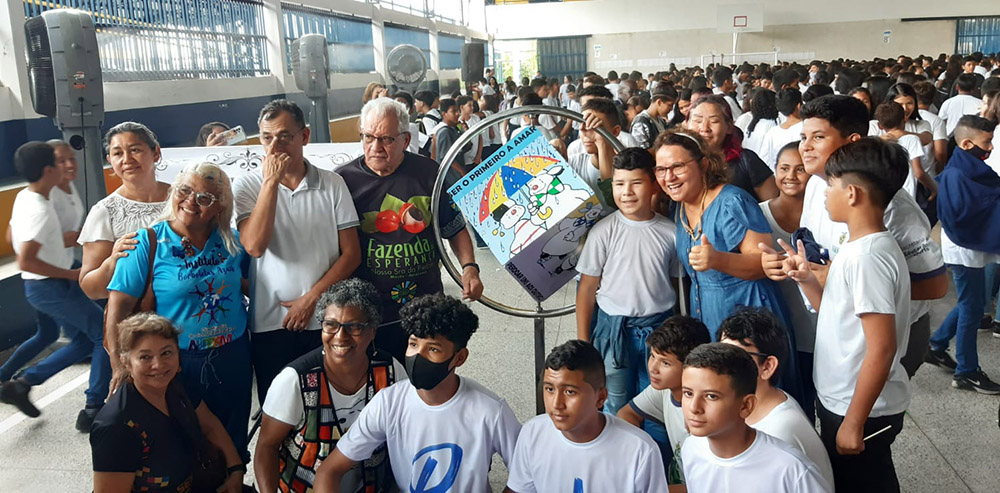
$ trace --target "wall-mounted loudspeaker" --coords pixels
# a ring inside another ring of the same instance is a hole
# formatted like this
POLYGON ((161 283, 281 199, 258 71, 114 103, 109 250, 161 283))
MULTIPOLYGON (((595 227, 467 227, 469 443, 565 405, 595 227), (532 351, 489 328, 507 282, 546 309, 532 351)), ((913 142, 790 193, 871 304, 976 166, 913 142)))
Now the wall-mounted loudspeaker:
POLYGON ((485 45, 482 43, 474 42, 472 43, 465 43, 462 48, 462 79, 466 84, 481 80, 483 78, 485 66, 485 45))

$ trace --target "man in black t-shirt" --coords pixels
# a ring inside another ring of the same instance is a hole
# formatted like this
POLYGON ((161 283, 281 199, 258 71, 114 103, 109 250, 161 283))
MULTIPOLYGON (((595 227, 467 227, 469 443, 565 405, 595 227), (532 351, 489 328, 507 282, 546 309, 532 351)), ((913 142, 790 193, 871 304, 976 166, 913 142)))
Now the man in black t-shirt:
MULTIPOLYGON (((405 355, 407 337, 399 326, 398 310, 416 296, 441 292, 440 253, 437 248, 431 223, 431 198, 438 169, 434 161, 406 151, 410 139, 404 106, 396 101, 381 98, 368 102, 362 110, 361 120, 364 155, 337 169, 348 185, 361 222, 359 233, 362 259, 355 275, 374 284, 381 295, 383 322, 376 334, 375 344, 402 361, 405 355)), ((470 236, 464 227, 464 219, 445 192, 442 196, 438 220, 443 237, 447 238, 462 267, 463 298, 478 300, 483 290, 470 236)))

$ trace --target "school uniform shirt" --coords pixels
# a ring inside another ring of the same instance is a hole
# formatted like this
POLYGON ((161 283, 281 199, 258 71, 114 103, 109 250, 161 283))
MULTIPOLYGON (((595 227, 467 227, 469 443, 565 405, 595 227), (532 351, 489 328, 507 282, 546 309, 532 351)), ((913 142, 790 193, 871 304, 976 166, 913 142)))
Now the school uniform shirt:
POLYGON ((735 119, 734 124, 736 126, 742 131, 744 136, 748 135, 748 130, 749 124, 752 120, 753 117, 752 112, 746 112, 735 119))
POLYGON ((832 493, 833 488, 823 477, 816 466, 798 450, 784 442, 758 430, 754 440, 746 450, 734 457, 726 459, 717 457, 711 450, 707 437, 690 437, 685 441, 682 451, 688 493, 707 493, 730 492, 751 493, 832 493))
POLYGON ((788 143, 801 141, 802 123, 801 121, 786 129, 778 125, 770 128, 764 136, 759 155, 763 162, 774 171, 780 150, 788 143))
POLYGON ((845 416, 853 397, 862 363, 866 353, 866 341, 860 316, 867 314, 890 314, 895 316, 894 333, 896 351, 892 358, 888 378, 869 415, 873 417, 891 416, 905 411, 910 401, 909 380, 900 360, 906 351, 909 334, 910 320, 904 315, 910 311, 910 279, 903 267, 907 263, 903 253, 892 234, 886 231, 870 234, 843 244, 838 255, 831 264, 818 315, 813 377, 819 402, 828 410, 839 416, 845 416))
POLYGON ((442 115, 438 109, 432 109, 421 117, 424 128, 428 135, 433 135, 433 130, 442 120, 442 115))
MULTIPOLYGON (((578 138, 567 146, 567 155, 571 158, 576 155, 581 154, 586 154, 586 151, 581 139, 578 138)), ((639 144, 636 138, 629 132, 621 131, 617 137, 618 141, 626 147, 638 147, 639 144)))
POLYGON ((731 110, 733 119, 739 118, 743 114, 742 110, 735 100, 729 95, 724 93, 720 88, 713 88, 713 94, 718 95, 722 95, 726 101, 729 105, 731 110))
POLYGON ((56 211, 63 232, 75 231, 79 231, 84 217, 85 210, 82 202, 74 183, 70 181, 69 186, 71 191, 67 193, 58 187, 54 187, 51 191, 49 197, 56 211))
MULTIPOLYGON (((923 149, 918 136, 908 134, 901 136, 896 142, 907 152, 907 163, 910 164, 915 159, 920 159, 924 156, 923 149)), ((915 198, 918 183, 913 173, 912 166, 908 166, 908 174, 902 188, 905 191, 915 198)))
MULTIPOLYGON (((777 283, 788 307, 795 339, 796 351, 812 353, 815 345, 816 319, 816 314, 809 309, 800 293, 798 285, 793 279, 786 279, 777 283)), ((761 209, 771 228, 772 247, 779 252, 784 251, 777 242, 779 238, 789 245, 793 244, 791 239, 792 233, 781 228, 771 210, 770 201, 766 201, 759 204, 761 209)))
POLYGON ((596 300, 602 311, 615 316, 643 317, 665 312, 672 309, 676 302, 676 295, 670 283, 670 275, 677 272, 676 227, 672 221, 656 213, 651 219, 643 221, 628 220, 620 210, 612 213, 594 225, 588 235, 576 269, 579 273, 601 278, 596 300))
MULTIPOLYGON (((431 198, 438 169, 437 163, 423 156, 406 152, 396 172, 386 176, 379 176, 366 166, 362 155, 337 170, 349 188, 353 203, 361 219, 358 233, 361 249, 361 264, 353 275, 372 283, 381 295, 383 323, 398 321, 398 310, 416 296, 441 292, 443 288, 440 267, 440 258, 431 224, 431 198)), ((439 207, 440 229, 444 238, 451 238, 464 229, 465 223, 447 193, 442 193, 439 207)), ((451 185, 446 178, 444 191, 451 185)))
MULTIPOLYGON (((262 256, 251 261, 250 280, 251 291, 250 326, 253 334, 280 330, 288 308, 281 306, 281 302, 294 301, 310 290, 313 286, 341 256, 338 231, 359 226, 358 214, 344 179, 337 173, 319 168, 306 161, 304 178, 294 191, 283 185, 278 186, 271 240, 262 256)), ((250 218, 264 182, 260 170, 238 177, 233 184, 235 224, 250 218)), ((306 330, 320 330, 320 323, 310 316, 306 330)))
POLYGON ((820 473, 829 485, 834 485, 834 478, 831 464, 827 451, 814 427, 794 398, 783 391, 786 399, 755 424, 748 424, 755 429, 773 437, 781 440, 797 449, 816 465, 820 473))
MULTIPOLYGON (((582 107, 578 100, 570 100, 567 105, 567 109, 577 112, 582 114, 582 107)), ((582 127, 583 123, 574 120, 572 123, 572 129, 579 131, 582 127)))
POLYGON ((944 263, 952 265, 959 265, 970 268, 982 268, 987 265, 1000 262, 1000 256, 992 253, 974 250, 957 245, 951 240, 946 231, 942 227, 941 234, 941 247, 944 263))
POLYGON ((924 171, 932 176, 937 176, 937 162, 936 155, 934 151, 934 145, 936 141, 947 141, 948 139, 945 123, 941 118, 927 110, 918 110, 922 120, 927 123, 930 127, 933 139, 931 143, 924 147, 924 155, 921 159, 921 163, 924 171))
MULTIPOLYGON (((469 150, 463 154, 463 158, 464 162, 471 166, 475 164, 477 156, 481 147, 488 144, 484 141, 488 136, 488 130, 481 133, 475 138, 471 142, 469 150), (479 141, 481 137, 483 140, 479 141)), ((462 122, 463 127, 462 131, 463 133, 468 131, 482 120, 478 115, 472 114, 467 122, 462 122)))
MULTIPOLYGON (((769 130, 777 126, 776 120, 760 119, 757 123, 753 130, 749 132, 749 122, 748 123, 748 129, 744 131, 745 138, 742 145, 745 149, 749 149, 759 156, 764 146, 766 136, 769 130)), ((773 171, 774 165, 769 165, 773 171)))
POLYGON ((973 115, 977 114, 982 103, 981 99, 975 97, 967 94, 958 94, 944 101, 939 109, 938 116, 946 121, 946 130, 948 137, 952 136, 960 118, 965 115, 973 115))
MULTIPOLYGON (((24 243, 30 241, 41 244, 37 254, 38 259, 55 267, 68 270, 73 264, 72 250, 64 247, 63 232, 56 210, 51 200, 25 187, 17 193, 12 209, 12 213, 9 225, 15 254, 20 255, 24 243)), ((21 278, 27 280, 41 280, 49 277, 22 270, 21 278)))
MULTIPOLYGON (((912 196, 901 190, 892 199, 884 214, 884 223, 903 252, 910 278, 915 281, 944 273, 944 264, 940 246, 931 237, 931 224, 912 196)), ((807 228, 812 232, 817 243, 828 249, 831 260, 836 257, 843 243, 847 241, 849 235, 846 223, 840 223, 830 220, 825 204, 825 192, 828 186, 826 181, 816 176, 812 176, 807 183, 800 226, 807 228)), ((921 300, 910 302, 910 323, 913 323, 929 311, 929 301, 921 300)))
POLYGON ((488 476, 493 454, 499 454, 509 468, 521 426, 507 403, 472 379, 461 376, 456 394, 444 404, 432 407, 423 401, 409 380, 400 381, 378 393, 362 410, 354 424, 336 445, 344 456, 353 461, 364 461, 383 443, 387 444, 394 476, 401 491, 484 492, 490 491, 488 476))
POLYGON ((643 417, 663 424, 667 432, 668 440, 674 456, 667 472, 667 478, 668 484, 685 484, 681 454, 681 449, 684 442, 690 435, 686 426, 682 408, 682 403, 674 399, 670 389, 658 390, 649 385, 629 402, 629 406, 638 414, 643 417))
MULTIPOLYGON (((237 230, 233 230, 238 251, 234 256, 226 250, 218 229, 213 231, 202 250, 184 245, 181 236, 174 232, 166 220, 152 226, 157 244, 153 262, 151 288, 156 299, 156 312, 168 319, 179 329, 178 343, 181 350, 202 350, 220 347, 238 339, 245 333, 247 326, 247 312, 241 292, 241 280, 248 277, 249 257, 240 244, 237 230)), ((137 236, 138 243, 128 256, 118 260, 112 279, 108 286, 108 291, 118 291, 136 298, 141 298, 150 271, 148 234, 142 233, 137 236)))
POLYGON ((612 415, 604 413, 605 426, 596 438, 586 443, 572 442, 557 429, 547 414, 537 416, 525 423, 518 438, 506 487, 517 493, 556 492, 591 493, 618 492, 652 493, 668 491, 662 465, 661 455, 655 443, 644 431, 612 415))
POLYGON ((994 152, 991 152, 989 156, 984 162, 1000 176, 1000 132, 994 132, 992 143, 994 147, 994 152))

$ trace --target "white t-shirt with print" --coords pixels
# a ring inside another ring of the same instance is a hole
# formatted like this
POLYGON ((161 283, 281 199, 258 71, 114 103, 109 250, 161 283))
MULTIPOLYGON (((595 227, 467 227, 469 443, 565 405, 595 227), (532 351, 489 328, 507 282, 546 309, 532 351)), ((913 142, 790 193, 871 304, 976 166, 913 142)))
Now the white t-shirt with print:
POLYGON ((645 432, 610 414, 604 414, 605 426, 597 438, 586 443, 571 442, 557 429, 548 415, 542 414, 526 422, 518 438, 506 486, 517 493, 556 492, 593 493, 616 492, 626 493, 667 492, 667 487, 660 452, 655 443, 645 432))
MULTIPOLYGON (((64 247, 61 225, 52 201, 38 193, 25 188, 17 192, 12 209, 12 213, 9 225, 14 252, 20 255, 23 243, 31 241, 41 245, 37 253, 37 259, 57 268, 68 269, 72 266, 73 260, 72 251, 64 247)), ((22 270, 22 278, 26 280, 43 280, 49 277, 22 270)))
POLYGON ((383 443, 387 444, 394 477, 401 490, 473 492, 491 491, 488 476, 493 455, 498 453, 509 468, 521 425, 507 403, 472 379, 461 377, 456 395, 443 404, 432 407, 423 401, 409 380, 400 381, 378 393, 361 412, 354 424, 336 445, 344 456, 353 461, 364 461, 383 443))
POLYGON ((815 429, 797 402, 790 395, 783 391, 786 400, 774 408, 763 418, 750 426, 771 436, 781 440, 801 451, 807 458, 815 464, 824 478, 831 486, 835 483, 831 464, 827 451, 815 429))
MULTIPOLYGON (((910 277, 933 273, 942 269, 944 264, 940 247, 931 237, 931 227, 929 221, 920 209, 914 198, 901 189, 893 198, 884 214, 884 221, 888 230, 896 240, 905 257, 910 277)), ((849 235, 846 223, 840 223, 830 220, 825 204, 825 192, 828 187, 827 181, 812 175, 807 184, 800 226, 810 229, 818 243, 829 250, 831 260, 835 258, 841 247, 847 240, 849 235)), ((929 311, 929 301, 911 301, 910 308, 910 320, 911 324, 929 311)))
POLYGON ((797 449, 786 443, 763 432, 757 431, 754 440, 746 450, 734 457, 726 459, 717 457, 711 450, 708 438, 692 436, 685 441, 682 451, 688 493, 708 493, 729 492, 752 493, 832 493, 833 489, 822 476, 817 467, 797 449))
POLYGON ((1000 262, 1000 256, 992 253, 973 250, 957 245, 951 240, 946 231, 942 227, 941 234, 941 248, 944 261, 946 264, 959 265, 971 268, 982 268, 990 264, 1000 262))
MULTIPOLYGON (((305 419, 299 373, 294 368, 285 367, 274 379, 268 389, 262 409, 265 414, 288 425, 292 425, 297 429, 303 425, 305 419)), ((332 402, 336 409, 338 419, 340 419, 342 429, 348 429, 353 425, 365 404, 367 386, 362 386, 354 395, 346 395, 339 392, 328 381, 328 388, 332 402)), ((394 359, 392 364, 395 377, 398 381, 408 378, 404 366, 394 359)))
POLYGON ((579 273, 601 278, 596 298, 598 306, 608 314, 635 317, 649 316, 671 310, 676 302, 676 295, 671 285, 670 274, 677 271, 677 260, 675 236, 676 228, 673 222, 659 214, 646 221, 628 220, 620 210, 612 213, 593 226, 589 233, 576 269, 579 273))
POLYGON ((896 352, 893 357, 888 378, 870 413, 871 417, 894 415, 906 410, 910 400, 909 379, 899 360, 906 353, 910 323, 907 317, 897 315, 910 313, 910 279, 905 267, 906 261, 896 239, 888 232, 871 233, 842 245, 829 270, 818 315, 813 377, 819 401, 828 410, 840 416, 845 416, 854 394, 860 369, 867 349, 861 318, 865 314, 895 314, 894 336, 896 343, 896 352))

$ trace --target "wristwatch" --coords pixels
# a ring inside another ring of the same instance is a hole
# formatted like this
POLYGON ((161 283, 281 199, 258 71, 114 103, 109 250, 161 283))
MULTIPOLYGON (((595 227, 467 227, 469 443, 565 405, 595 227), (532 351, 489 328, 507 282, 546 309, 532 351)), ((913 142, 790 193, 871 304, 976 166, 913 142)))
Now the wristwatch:
POLYGON ((468 267, 473 267, 478 271, 476 272, 481 272, 481 270, 478 264, 474 262, 470 262, 462 265, 462 269, 463 271, 468 267))
POLYGON ((226 472, 227 477, 231 475, 235 472, 240 472, 246 475, 247 469, 245 464, 239 463, 241 464, 234 465, 227 468, 226 472))

